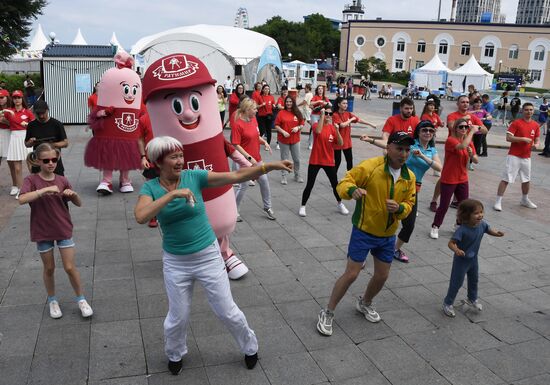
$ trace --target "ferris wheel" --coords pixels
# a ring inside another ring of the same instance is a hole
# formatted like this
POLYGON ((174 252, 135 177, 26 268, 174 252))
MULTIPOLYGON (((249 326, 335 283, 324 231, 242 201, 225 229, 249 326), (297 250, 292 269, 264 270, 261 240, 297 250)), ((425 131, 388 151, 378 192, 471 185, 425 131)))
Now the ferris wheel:
POLYGON ((246 8, 242 7, 240 7, 237 11, 235 18, 234 27, 249 29, 249 21, 248 12, 246 8))

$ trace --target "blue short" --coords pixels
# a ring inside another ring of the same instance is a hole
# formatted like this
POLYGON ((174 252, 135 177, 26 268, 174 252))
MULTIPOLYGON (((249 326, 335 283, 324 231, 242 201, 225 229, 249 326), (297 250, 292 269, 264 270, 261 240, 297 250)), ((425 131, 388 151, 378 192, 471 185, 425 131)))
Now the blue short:
POLYGON ((53 249, 56 242, 58 249, 74 247, 75 245, 74 241, 70 238, 65 240, 47 241, 43 241, 37 242, 37 249, 39 253, 45 253, 53 249))
POLYGON ((380 261, 387 263, 391 263, 394 257, 396 236, 395 235, 388 237, 379 237, 365 232, 354 226, 353 227, 348 248, 348 257, 355 262, 362 263, 365 261, 369 252, 380 261))

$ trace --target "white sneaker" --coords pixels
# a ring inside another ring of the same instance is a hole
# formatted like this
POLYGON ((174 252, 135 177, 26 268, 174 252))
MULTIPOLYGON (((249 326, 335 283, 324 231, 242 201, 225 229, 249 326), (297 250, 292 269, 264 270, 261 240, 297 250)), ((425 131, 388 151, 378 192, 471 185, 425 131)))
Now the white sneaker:
POLYGON ((337 206, 337 210, 338 210, 340 214, 345 215, 349 214, 349 210, 346 207, 341 201, 337 206))
POLYGON ((466 299, 465 301, 464 299, 464 304, 470 307, 479 312, 483 310, 483 307, 479 299, 474 300, 476 301, 471 301, 470 299, 466 299))
POLYGON ((276 220, 276 218, 273 210, 271 209, 273 208, 265 208, 264 211, 266 214, 268 218, 268 219, 272 220, 276 220))
POLYGON ((287 185, 287 180, 286 175, 283 175, 281 178, 281 184, 283 185, 287 185))
POLYGON ((254 181, 252 181, 252 180, 248 182, 248 186, 255 186, 256 185, 254 181))
POLYGON ((456 315, 453 305, 448 305, 444 303, 443 302, 442 309, 444 313, 444 314, 450 317, 455 317, 456 315))
POLYGON ((532 209, 536 209, 537 207, 537 205, 532 202, 529 198, 522 198, 521 202, 519 203, 523 206, 532 209))
POLYGON ((438 234, 438 230, 440 230, 436 227, 432 227, 430 233, 430 238, 434 239, 438 239, 439 235, 438 234))
POLYGON ((470 163, 468 168, 470 171, 474 171, 475 169, 472 163, 470 163))
POLYGON ((294 180, 298 183, 304 183, 304 179, 300 176, 299 175, 295 175, 294 180))
POLYGON ((130 193, 134 191, 133 185, 129 183, 127 184, 122 184, 119 189, 120 192, 123 193, 130 193))
POLYGON ((497 211, 502 211, 502 206, 501 202, 495 202, 494 206, 493 207, 494 210, 497 211))
POLYGON ((324 310, 321 310, 318 316, 318 320, 317 327, 318 332, 326 336, 331 336, 333 331, 332 325, 333 321, 334 315, 331 311, 323 309, 324 310))
POLYGON ((276 150, 280 150, 280 147, 278 143, 276 145, 276 150))
POLYGON ((54 301, 49 302, 49 309, 51 318, 56 319, 58 319, 62 317, 62 314, 58 301, 52 300, 54 301))
POLYGON ((10 192, 10 196, 14 196, 18 194, 19 190, 20 189, 16 186, 12 186, 10 192))
POLYGON ((111 183, 109 183, 101 182, 96 189, 97 193, 101 195, 108 195, 113 193, 113 188, 111 183))
POLYGON ((93 315, 93 311, 92 309, 85 299, 78 301, 78 305, 82 315, 82 317, 86 318, 91 316, 93 315))
POLYGON ((312 150, 312 145, 309 145, 308 148, 308 150, 312 150))
POLYGON ((373 304, 367 305, 363 303, 362 297, 359 297, 356 302, 356 310, 364 315, 367 320, 373 323, 378 323, 381 319, 381 318, 379 314, 372 305, 373 304))
POLYGON ((299 216, 304 217, 306 217, 306 206, 301 206, 299 210, 299 216))
POLYGON ((225 261, 226 269, 229 279, 234 280, 239 279, 246 274, 249 270, 245 264, 236 256, 232 255, 225 261))

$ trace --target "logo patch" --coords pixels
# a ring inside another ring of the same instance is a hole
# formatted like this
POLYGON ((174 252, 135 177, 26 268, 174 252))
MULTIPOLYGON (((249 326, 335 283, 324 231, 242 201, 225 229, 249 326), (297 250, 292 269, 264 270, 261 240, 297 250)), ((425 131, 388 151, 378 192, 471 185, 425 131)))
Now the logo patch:
POLYGON ((123 131, 126 132, 132 132, 136 130, 139 122, 139 120, 135 118, 135 114, 132 112, 123 112, 120 118, 115 118, 115 122, 118 128, 123 131))
POLYGON ((160 80, 167 81, 177 80, 191 76, 196 73, 199 67, 198 63, 188 60, 185 55, 178 54, 169 56, 163 59, 160 66, 153 70, 153 76, 160 80))
POLYGON ((204 159, 199 159, 201 160, 196 160, 187 162, 187 169, 192 170, 204 170, 213 171, 213 165, 211 164, 206 164, 204 159))

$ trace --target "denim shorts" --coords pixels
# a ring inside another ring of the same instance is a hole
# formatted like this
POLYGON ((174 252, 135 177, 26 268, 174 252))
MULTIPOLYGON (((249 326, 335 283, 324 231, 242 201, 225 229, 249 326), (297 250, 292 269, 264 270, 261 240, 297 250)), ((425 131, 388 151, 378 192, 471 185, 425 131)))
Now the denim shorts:
POLYGON ((51 241, 43 241, 37 242, 37 249, 39 253, 44 253, 49 251, 53 249, 56 242, 58 249, 74 247, 76 245, 75 244, 71 237, 70 239, 51 241))
POLYGON ((378 237, 363 231, 354 226, 353 227, 348 248, 348 257, 355 262, 362 263, 365 261, 369 252, 380 261, 387 263, 391 263, 394 257, 396 236, 394 235, 387 237, 378 237))

